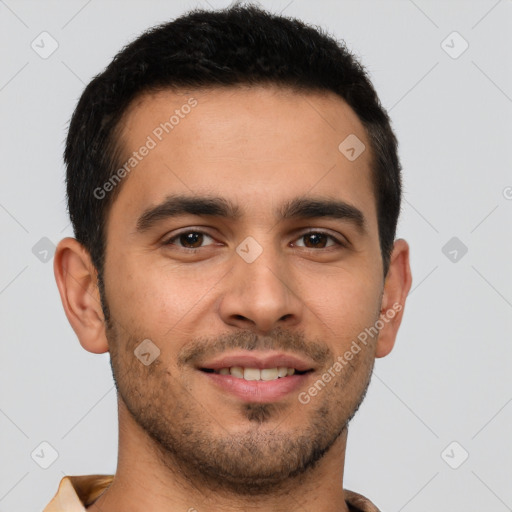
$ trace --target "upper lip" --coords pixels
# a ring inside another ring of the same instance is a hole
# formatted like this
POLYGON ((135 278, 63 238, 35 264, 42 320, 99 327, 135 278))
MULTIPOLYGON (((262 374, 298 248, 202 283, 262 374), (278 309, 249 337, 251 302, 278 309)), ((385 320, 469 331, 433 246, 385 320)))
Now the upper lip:
POLYGON ((314 366, 308 358, 302 358, 293 354, 282 352, 268 351, 262 352, 250 351, 241 351, 224 354, 211 360, 206 361, 198 365, 198 369, 208 369, 219 370, 223 368, 238 367, 263 369, 281 367, 294 368, 299 371, 313 370, 314 366))

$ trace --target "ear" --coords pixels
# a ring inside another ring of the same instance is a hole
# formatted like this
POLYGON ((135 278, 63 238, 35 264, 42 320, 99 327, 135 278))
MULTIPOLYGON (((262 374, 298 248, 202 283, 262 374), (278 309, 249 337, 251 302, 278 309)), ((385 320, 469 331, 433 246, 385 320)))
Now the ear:
POLYGON ((92 353, 103 353, 108 351, 108 344, 105 332, 104 316, 101 305, 99 291, 97 284, 97 272, 87 251, 76 239, 68 237, 60 241, 56 249, 54 260, 54 272, 65 313, 83 348, 92 353))
POLYGON ((376 357, 384 357, 390 353, 395 343, 396 337, 403 315, 406 298, 409 292, 412 282, 409 259, 409 247, 406 241, 401 238, 395 241, 390 260, 389 270, 385 280, 381 306, 380 319, 383 325, 380 330, 376 348, 376 357))

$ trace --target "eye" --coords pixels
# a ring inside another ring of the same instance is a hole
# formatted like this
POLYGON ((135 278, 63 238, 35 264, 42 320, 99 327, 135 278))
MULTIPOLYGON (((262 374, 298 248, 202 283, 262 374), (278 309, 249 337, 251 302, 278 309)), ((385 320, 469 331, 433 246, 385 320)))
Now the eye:
POLYGON ((303 234, 297 239, 299 240, 303 239, 307 242, 303 245, 297 245, 300 247, 305 247, 311 249, 323 249, 327 247, 338 246, 344 247, 347 245, 339 240, 334 236, 324 232, 320 231, 310 231, 303 234), (334 242, 329 246, 324 245, 330 240, 334 242))
MULTIPOLYGON (((192 251, 202 248, 207 240, 214 241, 213 237, 202 231, 198 230, 189 230, 177 234, 165 241, 163 245, 174 245, 181 249, 192 251)), ((345 243, 328 233, 320 231, 310 231, 301 235, 297 240, 305 240, 304 245, 298 244, 293 245, 310 249, 323 249, 334 246, 347 247, 345 243)), ((205 245, 213 245, 211 242, 205 245)))
POLYGON ((205 233, 201 231, 197 231, 185 231, 178 234, 167 240, 163 245, 176 245, 181 248, 193 250, 202 247, 203 242, 207 239, 213 240, 213 238, 205 233))

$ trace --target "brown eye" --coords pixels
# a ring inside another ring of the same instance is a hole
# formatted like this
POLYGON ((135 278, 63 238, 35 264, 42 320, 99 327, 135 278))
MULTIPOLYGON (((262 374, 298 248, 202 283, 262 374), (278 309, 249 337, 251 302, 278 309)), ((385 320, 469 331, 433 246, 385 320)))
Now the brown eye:
MULTIPOLYGON (((325 249, 325 248, 338 245, 339 246, 344 246, 344 244, 331 235, 323 232, 317 231, 312 231, 301 235, 298 240, 304 240, 304 247, 311 249, 325 249), (329 239, 334 242, 327 246, 329 239)), ((298 245, 298 246, 302 247, 302 245, 298 245)))
POLYGON ((176 245, 179 247, 186 249, 196 249, 201 248, 205 238, 213 240, 209 235, 200 231, 190 231, 186 232, 183 232, 169 239, 166 243, 166 245, 176 245))
POLYGON ((302 236, 304 237, 302 238, 307 241, 305 245, 308 247, 317 248, 324 248, 328 238, 326 235, 319 233, 313 233, 302 236))

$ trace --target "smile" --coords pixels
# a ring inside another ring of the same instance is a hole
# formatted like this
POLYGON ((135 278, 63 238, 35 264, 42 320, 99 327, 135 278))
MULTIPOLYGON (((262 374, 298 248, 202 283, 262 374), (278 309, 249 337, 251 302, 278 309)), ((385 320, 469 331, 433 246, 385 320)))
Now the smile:
POLYGON ((221 375, 230 375, 236 378, 243 379, 247 381, 270 381, 275 380, 296 374, 300 375, 306 373, 306 371, 299 371, 292 367, 258 368, 234 366, 232 367, 225 367, 217 370, 205 368, 200 369, 208 373, 213 373, 221 375))

